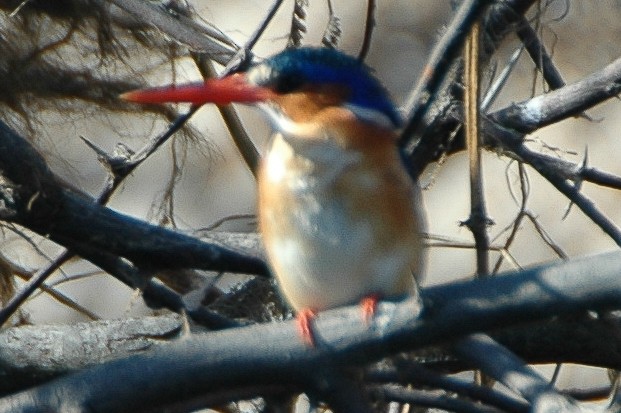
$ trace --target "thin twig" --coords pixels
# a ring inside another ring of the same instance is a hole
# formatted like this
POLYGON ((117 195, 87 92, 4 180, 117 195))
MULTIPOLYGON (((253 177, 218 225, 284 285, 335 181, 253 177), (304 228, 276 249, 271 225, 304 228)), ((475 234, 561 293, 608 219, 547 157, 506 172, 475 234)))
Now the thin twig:
POLYGON ((281 6, 284 0, 274 0, 271 6, 266 15, 259 25, 252 34, 246 42, 242 49, 249 50, 253 49, 260 37, 261 37, 281 6))
POLYGON ((504 347, 485 334, 472 334, 456 343, 455 350, 458 355, 479 368, 494 379, 501 382, 510 389, 519 393, 530 402, 532 406, 540 406, 545 398, 545 403, 549 403, 549 410, 553 411, 552 406, 558 411, 576 411, 575 409, 566 409, 571 406, 577 408, 569 397, 564 396, 554 390, 544 378, 539 375, 536 371, 504 347))
POLYGON ((96 203, 103 205, 107 204, 111 196, 126 177, 130 174, 143 162, 179 130, 184 127, 187 122, 198 109, 198 107, 193 107, 186 113, 178 116, 169 126, 165 132, 150 139, 149 142, 138 151, 134 153, 126 149, 124 145, 118 143, 115 155, 108 155, 102 150, 83 136, 79 137, 95 152, 96 152, 100 161, 108 171, 107 179, 103 189, 95 200, 96 203))
POLYGON ((64 250, 50 265, 35 275, 23 286, 21 290, 12 297, 9 300, 0 311, 0 325, 4 324, 33 292, 42 285, 43 282, 63 264, 74 256, 74 254, 68 250, 64 250))
MULTIPOLYGON (((529 193, 529 183, 526 170, 523 163, 519 161, 519 170, 521 195, 520 209, 514 221, 501 231, 496 237, 497 238, 506 231, 511 230, 509 235, 506 240, 503 249, 508 250, 515 239, 520 228, 524 218, 528 218, 532 224, 542 240, 560 259, 565 260, 570 258, 557 243, 552 238, 539 222, 533 212, 527 209, 527 201, 529 193)), ((502 254, 496 263, 491 274, 497 273, 500 269, 503 258, 512 257, 508 254, 502 254)), ((510 258, 509 262, 514 266, 514 260, 510 258)))
POLYGON ((543 227, 539 222, 536 216, 530 211, 525 211, 524 215, 530 220, 534 227, 537 232, 541 238, 546 244, 560 259, 565 260, 569 260, 569 255, 552 239, 550 235, 543 227))
POLYGON ((357 58, 361 61, 365 60, 370 49, 375 21, 374 15, 376 6, 375 0, 367 0, 367 9, 365 23, 365 28, 362 45, 360 51, 357 58))
POLYGON ((488 149, 497 150, 505 150, 507 155, 520 161, 528 160, 527 164, 539 164, 544 165, 552 174, 564 179, 575 182, 582 181, 588 182, 613 189, 621 190, 621 177, 589 166, 568 161, 557 156, 552 156, 539 152, 530 149, 525 146, 519 150, 519 156, 510 149, 516 146, 516 142, 522 142, 523 136, 503 137, 504 132, 495 128, 496 133, 494 139, 486 139, 486 145, 488 149))
POLYGON ((523 44, 532 60, 535 64, 537 68, 541 73, 548 86, 553 90, 560 88, 566 85, 559 70, 556 67, 544 45, 539 39, 539 37, 526 18, 522 16, 516 30, 516 34, 523 44))
MULTIPOLYGON (((521 133, 503 128, 491 122, 487 121, 483 129, 488 137, 492 137, 489 141, 492 145, 502 142, 501 147, 505 149, 507 154, 525 162, 532 166, 536 171, 551 183, 572 202, 619 245, 621 245, 621 229, 601 211, 597 208, 595 204, 575 187, 567 182, 568 177, 559 174, 553 162, 544 162, 541 155, 527 148, 519 137, 521 133)), ((555 93, 563 90, 571 86, 566 87, 550 93, 555 93)), ((621 71, 621 58, 618 61, 621 71)))
POLYGON ((461 3, 457 12, 444 34, 436 44, 424 68, 416 86, 406 101, 403 110, 407 115, 407 123, 402 133, 402 137, 407 137, 412 135, 433 100, 433 96, 439 88, 451 66, 450 62, 454 60, 464 45, 471 26, 483 13, 492 1, 478 0, 466 0, 461 3))
MULTIPOLYGON (((524 215, 523 213, 526 209, 529 192, 528 188, 529 188, 528 180, 525 169, 522 163, 518 161, 518 168, 519 172, 521 196, 520 209, 517 216, 509 226, 502 231, 501 231, 499 235, 503 233, 511 227, 511 231, 504 244, 504 248, 507 249, 511 246, 520 228, 524 215)), ((499 256, 490 274, 495 274, 498 272, 503 261, 503 256, 499 256)))
MULTIPOLYGON (((243 158, 246 164, 256 178, 260 161, 260 154, 250 137, 247 133, 236 111, 231 106, 218 105, 218 109, 232 137, 235 144, 243 158)), ((245 43, 243 47, 239 49, 235 56, 227 64, 226 68, 220 76, 222 77, 239 70, 244 70, 250 63, 252 59, 252 55, 251 51, 277 13, 284 0, 275 0, 262 21, 245 43)), ((203 54, 193 54, 194 59, 201 73, 204 78, 213 78, 218 76, 212 63, 206 60, 203 54)))
MULTIPOLYGON (((523 15, 517 27, 516 34, 523 44, 532 60, 539 71, 542 75, 543 79, 551 90, 555 90, 565 86, 566 84, 560 72, 554 63, 546 48, 539 38, 540 37, 523 15)), ((586 119, 591 120, 591 118, 587 115, 583 113, 579 115, 586 119)))
POLYGON ((324 31, 321 42, 324 47, 335 49, 338 45, 338 42, 342 33, 341 25, 341 21, 339 17, 335 14, 332 4, 332 0, 327 0, 329 16, 328 17, 328 22, 324 31))
POLYGON ((506 66, 503 70, 494 81, 490 87, 482 100, 480 105, 482 113, 486 113, 489 108, 494 102, 502 89, 506 83, 511 73, 516 66, 518 60, 521 54, 524 49, 521 47, 516 50, 511 56, 506 66))
MULTIPOLYGON (((187 122, 200 107, 194 105, 187 113, 180 115, 173 121, 165 132, 151 139, 148 144, 135 153, 124 153, 119 156, 108 156, 100 149, 84 138, 82 138, 88 145, 98 153, 100 159, 107 167, 112 175, 102 193, 97 199, 99 203, 106 203, 112 193, 124 178, 128 175, 133 172, 135 168, 145 160, 187 123, 187 122)), ((235 70, 239 70, 249 63, 250 59, 250 52, 275 15, 283 0, 276 0, 259 26, 249 38, 245 45, 227 62, 227 67, 221 76, 225 76, 235 70)), ((213 56, 209 55, 212 60, 213 56)))
MULTIPOLYGON (((43 293, 47 294, 54 299, 60 303, 70 308, 86 317, 91 320, 99 320, 102 318, 95 313, 59 291, 54 288, 53 289, 53 285, 47 285, 43 283, 38 287, 43 293)), ((16 275, 24 280, 28 280, 32 278, 18 273, 16 275)), ((38 295, 34 294, 33 298, 38 295)), ((60 284, 61 282, 55 283, 60 284)))
POLYGON ((466 145, 468 150, 471 203, 470 215, 465 224, 471 231, 475 240, 477 260, 477 275, 482 277, 488 275, 489 267, 489 240, 487 232, 488 221, 484 197, 481 158, 481 140, 479 129, 479 44, 480 23, 473 24, 466 43, 465 54, 465 70, 464 74, 466 87, 465 92, 465 123, 466 145))
POLYGON ((373 396, 379 400, 385 400, 411 404, 418 406, 445 411, 468 413, 502 413, 501 410, 465 400, 454 398, 444 394, 440 395, 421 390, 406 388, 394 385, 384 385, 382 386, 371 386, 370 391, 373 396))
MULTIPOLYGON (((231 105, 217 105, 218 110, 232 138, 234 143, 249 169, 256 178, 261 158, 260 154, 246 130, 238 115, 237 110, 231 105)), ((202 55, 192 55, 198 68, 204 78, 210 78, 217 77, 217 73, 211 61, 207 59, 202 55)))
POLYGON ((516 413, 529 411, 529 406, 525 401, 512 395, 503 393, 492 388, 477 385, 465 379, 438 373, 408 360, 398 360, 397 367, 386 367, 372 368, 366 371, 365 378, 368 382, 389 383, 411 384, 417 387, 436 388, 493 406, 503 411, 516 413))

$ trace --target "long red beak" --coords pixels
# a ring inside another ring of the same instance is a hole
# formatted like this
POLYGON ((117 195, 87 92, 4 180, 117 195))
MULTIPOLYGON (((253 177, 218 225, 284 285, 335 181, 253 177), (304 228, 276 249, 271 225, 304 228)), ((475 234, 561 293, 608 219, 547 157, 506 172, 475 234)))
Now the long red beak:
POLYGON ((270 89, 249 84, 243 74, 234 74, 218 79, 209 79, 203 82, 176 86, 168 86, 135 90, 124 93, 119 96, 123 100, 139 103, 151 103, 184 102, 196 104, 214 103, 223 105, 235 102, 240 103, 253 103, 267 100, 275 94, 270 89))

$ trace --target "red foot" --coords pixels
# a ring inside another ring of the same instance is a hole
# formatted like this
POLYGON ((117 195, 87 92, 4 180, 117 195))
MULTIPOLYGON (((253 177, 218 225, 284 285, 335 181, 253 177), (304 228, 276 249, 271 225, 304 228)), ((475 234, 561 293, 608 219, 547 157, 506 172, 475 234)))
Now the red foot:
POLYGON ((380 299, 380 294, 370 294, 362 299, 360 303, 362 310, 363 320, 368 324, 370 324, 377 308, 377 304, 380 299))
POLYGON ((305 308, 298 312, 296 317, 298 329, 302 339, 305 344, 311 347, 315 347, 315 339, 311 324, 316 314, 315 311, 309 308, 305 308))

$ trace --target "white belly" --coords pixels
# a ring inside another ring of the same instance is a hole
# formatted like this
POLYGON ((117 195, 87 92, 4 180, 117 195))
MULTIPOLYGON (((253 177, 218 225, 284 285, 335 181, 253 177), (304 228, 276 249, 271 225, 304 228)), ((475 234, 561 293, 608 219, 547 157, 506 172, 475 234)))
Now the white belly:
POLYGON ((394 296, 393 286, 404 273, 411 279, 411 270, 408 255, 397 249, 387 255, 380 255, 373 247, 373 227, 365 222, 353 222, 343 214, 338 205, 328 204, 310 214, 299 211, 291 216, 298 221, 291 223, 295 231, 284 233, 275 232, 271 252, 279 283, 286 297, 295 308, 313 308, 319 310, 355 303, 367 295, 376 294, 383 296, 394 296))
POLYGON ((331 146, 329 152, 332 159, 317 159, 313 162, 294 156, 292 150, 283 139, 274 142, 272 149, 267 156, 263 178, 278 190, 278 203, 261 203, 259 214, 269 260, 284 295, 295 310, 310 308, 321 310, 355 303, 371 293, 386 297, 410 293, 414 290, 413 262, 417 262, 420 254, 420 234, 414 233, 406 239, 395 237, 393 245, 378 245, 378 238, 387 231, 381 221, 372 217, 389 199, 377 199, 372 189, 380 183, 372 174, 356 181, 361 187, 351 189, 369 199, 364 207, 354 210, 347 193, 339 192, 343 185, 338 186, 346 171, 356 167, 356 158, 331 146), (290 173, 294 165, 296 173, 290 173))

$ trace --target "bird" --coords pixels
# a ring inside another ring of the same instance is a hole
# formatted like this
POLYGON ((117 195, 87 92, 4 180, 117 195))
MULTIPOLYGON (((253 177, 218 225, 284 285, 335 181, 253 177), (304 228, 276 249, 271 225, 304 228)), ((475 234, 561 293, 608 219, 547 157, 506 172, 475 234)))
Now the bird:
POLYGON ((420 187, 407 172, 398 148, 398 131, 403 121, 388 93, 369 67, 356 58, 331 48, 302 47, 286 49, 253 65, 246 71, 189 85, 143 89, 122 94, 123 99, 140 103, 182 102, 227 104, 236 102, 260 107, 275 132, 258 170, 258 224, 270 268, 285 299, 297 314, 297 325, 303 340, 311 346, 316 345, 312 322, 317 313, 329 309, 361 303, 364 320, 372 319, 378 300, 418 295, 418 285, 424 272, 424 246, 425 216, 420 187))

